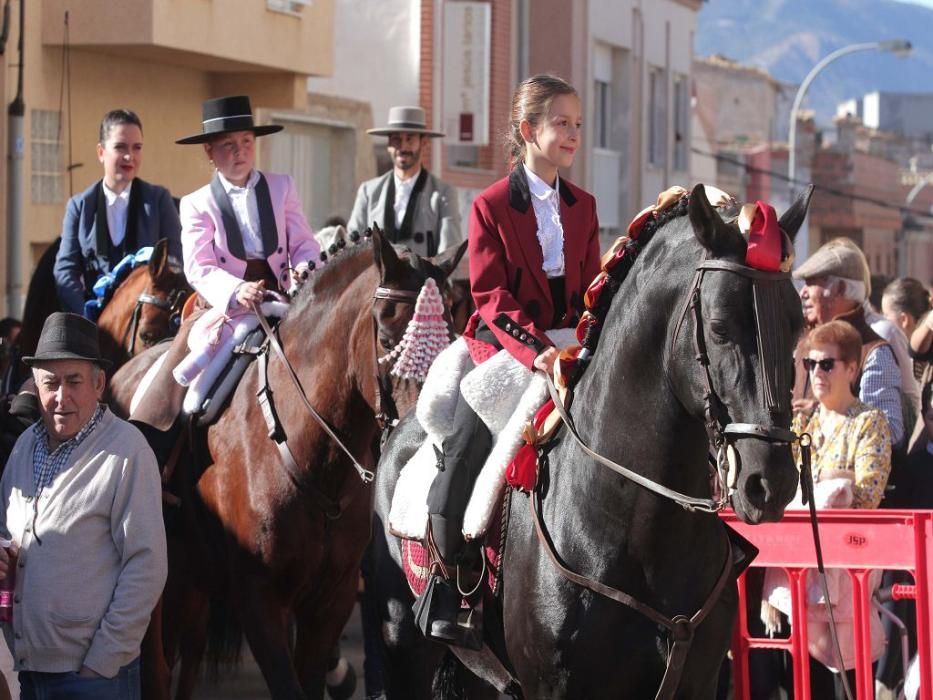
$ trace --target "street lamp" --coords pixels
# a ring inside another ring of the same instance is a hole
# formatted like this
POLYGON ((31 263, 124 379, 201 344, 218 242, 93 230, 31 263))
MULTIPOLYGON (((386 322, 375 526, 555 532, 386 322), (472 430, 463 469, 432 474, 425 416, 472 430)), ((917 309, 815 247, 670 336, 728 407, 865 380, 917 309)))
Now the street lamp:
POLYGON ((839 49, 829 54, 817 63, 809 72, 798 89, 793 102, 790 115, 789 137, 788 174, 789 179, 790 201, 794 201, 795 191, 796 135, 797 114, 807 90, 817 74, 829 64, 842 56, 861 51, 876 50, 890 52, 900 57, 905 57, 910 54, 912 47, 910 41, 898 39, 854 44, 839 49))

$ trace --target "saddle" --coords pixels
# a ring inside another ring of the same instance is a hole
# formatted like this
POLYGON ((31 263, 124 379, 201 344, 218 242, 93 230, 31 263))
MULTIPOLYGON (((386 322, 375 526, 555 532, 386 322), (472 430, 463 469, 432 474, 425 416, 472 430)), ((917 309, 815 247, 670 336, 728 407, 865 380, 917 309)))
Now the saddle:
POLYGON ((266 336, 263 328, 259 327, 249 333, 243 342, 235 347, 232 354, 220 375, 208 391, 198 413, 192 416, 197 427, 202 428, 212 425, 223 411, 247 368, 261 352, 265 352, 266 336))

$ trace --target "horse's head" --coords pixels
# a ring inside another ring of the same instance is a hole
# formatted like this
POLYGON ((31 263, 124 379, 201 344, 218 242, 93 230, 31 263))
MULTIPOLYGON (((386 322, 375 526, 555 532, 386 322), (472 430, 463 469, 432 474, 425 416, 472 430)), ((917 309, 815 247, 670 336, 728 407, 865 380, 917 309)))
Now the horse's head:
POLYGON ((101 329, 120 347, 120 351, 129 357, 175 334, 180 324, 180 315, 184 302, 192 290, 178 266, 169 256, 167 241, 163 238, 155 246, 148 264, 137 268, 116 289, 112 298, 105 307, 98 322, 101 329))
MULTIPOLYGON (((762 272, 746 265, 747 243, 735 222, 725 221, 710 204, 701 184, 692 191, 689 203, 689 217, 695 236, 706 251, 706 259, 699 264, 691 296, 679 320, 681 340, 700 362, 693 362, 692 384, 693 408, 705 417, 712 440, 718 444, 722 466, 729 465, 726 487, 732 491, 732 504, 738 516, 750 523, 779 520, 795 491, 798 475, 790 448, 791 396, 794 376, 792 352, 804 324, 800 304, 788 274, 762 272)), ((780 218, 779 225, 791 244, 805 217, 812 187, 780 218)))
POLYGON ((373 313, 377 324, 378 344, 381 351, 389 351, 399 343, 414 313, 414 304, 420 291, 428 278, 432 278, 443 293, 447 290, 447 280, 466 251, 466 243, 443 252, 434 258, 423 258, 410 251, 398 252, 377 227, 372 232, 375 260, 380 276, 379 288, 373 306, 373 313))
MULTIPOLYGON (((380 280, 374 296, 373 313, 377 356, 379 389, 378 400, 383 404, 377 409, 385 417, 393 418, 405 414, 416 402, 418 387, 417 380, 392 380, 389 374, 390 368, 405 367, 410 359, 405 357, 413 349, 405 350, 400 344, 414 316, 418 296, 428 279, 432 279, 443 295, 447 289, 447 279, 465 252, 466 242, 431 259, 424 259, 409 251, 399 254, 378 228, 373 231, 374 254, 380 280)), ((449 331, 453 328, 448 306, 445 304, 445 317, 449 331)), ((428 359, 422 355, 414 364, 424 364, 428 359)), ((404 377, 418 376, 420 371, 409 373, 405 370, 404 377)), ((415 349, 415 356, 421 354, 415 349)))

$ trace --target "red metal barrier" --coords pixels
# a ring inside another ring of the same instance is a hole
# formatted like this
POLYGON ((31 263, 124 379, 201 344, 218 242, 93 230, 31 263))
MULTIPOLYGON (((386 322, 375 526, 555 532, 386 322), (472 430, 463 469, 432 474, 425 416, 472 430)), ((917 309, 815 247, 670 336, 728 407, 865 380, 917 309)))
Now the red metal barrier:
MULTIPOLYGON (((933 511, 867 510, 830 510, 819 513, 820 536, 826 568, 847 568, 852 579, 856 665, 856 683, 853 689, 858 700, 868 700, 874 697, 868 616, 873 614, 867 580, 872 570, 905 570, 912 573, 916 586, 917 636, 921 681, 920 700, 933 700, 933 641, 933 589, 933 511)), ((722 514, 723 519, 760 549, 754 566, 783 568, 788 573, 793 602, 792 630, 788 639, 751 638, 749 634, 744 576, 739 579, 739 614, 732 646, 735 699, 749 699, 748 653, 751 648, 786 650, 793 659, 794 698, 811 698, 806 613, 806 571, 817 567, 809 515, 804 511, 788 511, 780 523, 747 526, 730 511, 722 514)))

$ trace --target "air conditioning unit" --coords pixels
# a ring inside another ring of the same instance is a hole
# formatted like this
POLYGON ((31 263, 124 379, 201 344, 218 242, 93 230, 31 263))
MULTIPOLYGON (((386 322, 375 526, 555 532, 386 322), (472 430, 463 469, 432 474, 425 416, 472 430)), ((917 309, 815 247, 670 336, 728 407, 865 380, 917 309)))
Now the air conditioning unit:
POLYGON ((306 7, 312 4, 313 0, 267 0, 267 8, 272 11, 278 12, 295 16, 301 16, 301 14, 306 7))

